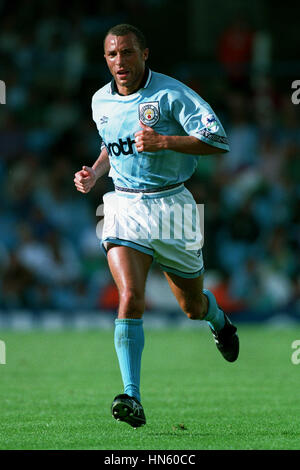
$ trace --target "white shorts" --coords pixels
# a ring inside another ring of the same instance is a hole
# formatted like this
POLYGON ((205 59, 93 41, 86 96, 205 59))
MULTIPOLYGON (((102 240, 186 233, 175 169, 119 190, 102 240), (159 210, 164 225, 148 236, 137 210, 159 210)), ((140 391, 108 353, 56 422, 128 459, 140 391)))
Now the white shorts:
POLYGON ((104 221, 102 233, 102 246, 106 252, 108 243, 127 246, 152 256, 155 261, 160 265, 163 271, 170 272, 186 278, 194 278, 199 276, 204 272, 202 251, 203 239, 203 205, 197 205, 192 195, 183 184, 176 188, 152 193, 134 193, 119 191, 110 192, 103 195, 104 211, 104 221))

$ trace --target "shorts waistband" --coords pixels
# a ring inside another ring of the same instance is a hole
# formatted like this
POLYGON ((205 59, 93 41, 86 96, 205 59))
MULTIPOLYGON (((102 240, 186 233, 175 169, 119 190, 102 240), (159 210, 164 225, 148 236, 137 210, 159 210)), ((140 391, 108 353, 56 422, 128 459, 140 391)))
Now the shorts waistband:
POLYGON ((173 189, 183 185, 183 183, 178 183, 170 185, 160 188, 146 189, 126 188, 115 186, 115 189, 118 191, 130 193, 141 193, 145 194, 150 193, 150 194, 155 193, 159 193, 173 189))
POLYGON ((181 184, 171 189, 156 191, 158 192, 150 192, 152 193, 144 192, 134 193, 130 192, 120 191, 116 189, 115 192, 119 197, 123 197, 136 200, 147 199, 165 198, 166 197, 172 196, 184 190, 185 188, 184 184, 182 182, 181 184))

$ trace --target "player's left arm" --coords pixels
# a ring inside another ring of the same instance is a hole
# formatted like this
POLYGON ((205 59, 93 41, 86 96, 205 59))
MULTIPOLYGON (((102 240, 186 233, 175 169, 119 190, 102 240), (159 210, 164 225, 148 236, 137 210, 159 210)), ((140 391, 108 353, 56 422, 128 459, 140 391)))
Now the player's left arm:
POLYGON ((212 145, 207 144, 196 137, 192 136, 172 136, 159 134, 152 128, 141 123, 142 130, 135 133, 135 144, 138 152, 148 151, 146 152, 156 152, 162 150, 169 150, 194 155, 205 155, 221 153, 225 153, 229 150, 222 149, 212 145))

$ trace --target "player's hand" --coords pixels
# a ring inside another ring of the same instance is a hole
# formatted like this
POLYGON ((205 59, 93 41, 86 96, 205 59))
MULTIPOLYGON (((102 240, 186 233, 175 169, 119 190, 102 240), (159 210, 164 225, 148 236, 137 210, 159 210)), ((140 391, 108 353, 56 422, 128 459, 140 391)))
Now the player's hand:
POLYGON ((75 173, 74 182, 77 189, 79 191, 83 193, 88 193, 95 184, 97 179, 96 174, 94 169, 83 165, 82 170, 81 170, 75 173))
POLYGON ((142 128, 142 130, 135 133, 135 144, 138 152, 148 151, 146 152, 155 152, 163 148, 163 136, 157 133, 154 129, 150 127, 145 125, 140 121, 140 125, 142 128))

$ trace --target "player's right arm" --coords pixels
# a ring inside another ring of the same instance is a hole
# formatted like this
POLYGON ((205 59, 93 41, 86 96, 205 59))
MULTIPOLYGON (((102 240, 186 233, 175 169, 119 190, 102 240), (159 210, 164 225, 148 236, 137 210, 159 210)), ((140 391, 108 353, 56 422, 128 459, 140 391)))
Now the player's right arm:
POLYGON ((89 192, 95 184, 98 179, 109 171, 110 167, 109 157, 107 151, 106 147, 103 147, 100 154, 98 158, 92 167, 83 166, 81 170, 75 173, 74 182, 77 190, 85 194, 89 192))

